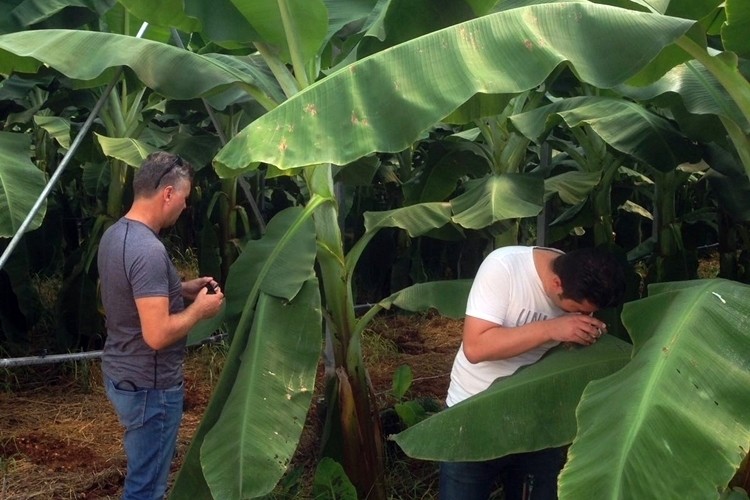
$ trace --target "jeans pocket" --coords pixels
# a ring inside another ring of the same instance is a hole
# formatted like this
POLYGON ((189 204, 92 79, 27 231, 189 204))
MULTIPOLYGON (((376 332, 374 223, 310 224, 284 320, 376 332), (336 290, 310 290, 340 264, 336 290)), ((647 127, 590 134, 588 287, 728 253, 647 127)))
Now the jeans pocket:
POLYGON ((107 395, 114 407, 120 422, 127 430, 132 430, 143 426, 145 418, 147 398, 148 394, 147 390, 140 390, 132 391, 117 389, 113 381, 107 380, 107 395))

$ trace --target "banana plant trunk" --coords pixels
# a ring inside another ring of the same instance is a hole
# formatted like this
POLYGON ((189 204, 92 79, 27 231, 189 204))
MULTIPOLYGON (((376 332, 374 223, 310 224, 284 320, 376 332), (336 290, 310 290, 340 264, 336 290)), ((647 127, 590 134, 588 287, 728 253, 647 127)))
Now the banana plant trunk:
POLYGON ((111 174, 107 200, 107 214, 113 221, 118 219, 124 214, 124 195, 126 186, 129 184, 131 178, 130 173, 131 169, 126 163, 120 160, 113 159, 110 168, 111 174))
POLYGON ((602 169, 602 179, 597 187, 592 194, 594 213, 594 226, 593 226, 595 245, 613 245, 615 237, 613 223, 611 201, 611 190, 613 180, 619 166, 619 158, 612 158, 602 169))
MULTIPOLYGON (((338 220, 338 205, 327 203, 317 209, 314 217, 318 250, 318 257, 329 326, 333 336, 333 349, 335 370, 330 379, 326 381, 328 405, 327 424, 340 430, 340 449, 333 452, 341 461, 345 472, 356 488, 360 498, 385 499, 386 495, 383 481, 384 463, 382 448, 382 432, 375 402, 363 360, 359 335, 354 334, 355 321, 353 297, 347 284, 343 242, 338 220)), ((312 167, 306 172, 307 182, 311 193, 334 199, 334 187, 330 164, 312 167)), ((323 442, 323 449, 334 449, 323 442)))
POLYGON ((229 273, 229 269, 231 265, 237 258, 238 254, 236 242, 238 238, 236 202, 237 178, 223 179, 221 185, 222 193, 219 204, 220 210, 219 222, 220 242, 219 248, 221 265, 221 282, 225 284, 229 273))

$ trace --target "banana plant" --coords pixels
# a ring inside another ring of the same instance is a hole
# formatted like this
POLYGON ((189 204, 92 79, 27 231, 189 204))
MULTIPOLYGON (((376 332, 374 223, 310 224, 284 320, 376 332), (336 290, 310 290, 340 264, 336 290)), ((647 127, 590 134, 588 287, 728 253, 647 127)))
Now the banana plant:
POLYGON ((620 86, 617 91, 640 102, 651 103, 671 111, 673 118, 690 137, 704 145, 704 160, 711 168, 706 177, 718 201, 720 222, 718 226, 719 240, 726 243, 720 245, 721 277, 734 278, 741 275, 736 244, 725 244, 732 239, 730 232, 735 232, 735 228, 750 217, 748 198, 741 195, 748 190, 748 179, 742 167, 748 154, 739 138, 727 137, 721 122, 741 124, 745 123, 744 130, 750 129, 737 104, 719 84, 713 73, 698 61, 689 61, 675 67, 653 84, 644 87, 620 86))
MULTIPOLYGON (((632 158, 651 172, 655 183, 654 204, 654 236, 642 245, 654 248, 653 264, 647 282, 694 278, 698 263, 691 265, 691 253, 683 244, 681 218, 689 219, 688 211, 676 212, 676 197, 678 190, 697 174, 683 164, 699 162, 701 151, 691 141, 663 117, 645 108, 640 104, 610 97, 577 97, 561 100, 537 110, 512 117, 514 125, 537 142, 541 142, 557 123, 566 123, 582 149, 581 154, 565 142, 554 140, 554 144, 573 158, 584 172, 600 174, 601 179, 590 192, 590 198, 572 209, 577 210, 588 201, 593 208, 594 241, 598 244, 614 244, 615 238, 612 221, 611 189, 624 158, 632 158)), ((642 248, 628 249, 637 254, 642 248)))
MULTIPOLYGON (((315 56, 329 33, 321 27, 320 3, 311 1, 307 7, 285 2, 273 3, 273 8, 263 10, 267 3, 214 2, 209 9, 199 1, 188 1, 177 18, 212 34, 214 43, 237 47, 237 39, 255 44, 289 99, 259 118, 241 132, 217 155, 213 167, 223 176, 241 175, 265 163, 280 171, 299 169, 310 197, 300 217, 314 220, 319 281, 324 291, 323 314, 333 334, 340 411, 334 412, 345 449, 338 455, 361 494, 372 491, 374 497, 383 497, 377 426, 373 420, 352 305, 353 299, 348 277, 356 259, 349 264, 341 242, 330 164, 344 165, 373 152, 399 152, 409 147, 422 133, 477 94, 517 94, 537 87, 563 62, 583 80, 597 86, 611 87, 636 74, 649 60, 666 70, 678 60, 659 53, 695 25, 691 21, 585 3, 567 3, 533 6, 485 16, 408 41, 345 66, 315 84, 309 85, 319 74, 315 56), (225 24, 210 23, 216 12, 228 13, 225 24), (309 21, 302 31, 291 28, 300 18, 309 21), (251 25, 251 19, 264 19, 269 26, 251 25), (587 41, 593 37, 603 41, 594 47, 587 41), (230 39, 229 33, 242 33, 245 38, 230 39), (507 72, 509 63, 517 70, 507 72)), ((203 55, 176 51, 165 45, 95 33, 49 32, 0 36, 0 63, 6 68, 35 72, 40 61, 79 80, 91 80, 113 65, 129 65, 145 85, 168 98, 188 99, 236 85, 254 92, 261 103, 264 92, 248 77, 203 55), (57 48, 77 38, 88 43, 91 59, 73 68, 57 48), (156 66, 146 54, 159 54, 156 66)), ((221 471, 227 456, 254 456, 258 450, 242 454, 222 454, 217 447, 227 445, 226 434, 245 436, 243 424, 264 401, 255 393, 228 398, 239 375, 251 376, 256 367, 240 363, 240 356, 251 343, 240 340, 230 354, 225 373, 174 489, 194 495, 224 490, 227 475, 221 471)), ((232 485, 251 497, 264 494, 272 480, 252 484, 258 471, 245 459, 232 462, 232 485)), ((248 338, 260 294, 251 295, 233 333, 234 339, 248 338)), ((445 206, 407 218, 402 224, 424 223, 422 216, 441 214, 438 221, 446 225, 445 206)), ((249 441, 240 439, 228 444, 252 451, 249 441)), ((270 419, 263 427, 270 436, 278 423, 270 419)), ((311 335, 320 338, 322 328, 314 328, 311 335)))
POLYGON ((744 298, 749 286, 718 279, 651 284, 648 298, 626 304, 622 318, 634 342, 633 346, 612 338, 594 349, 561 347, 542 360, 485 391, 398 434, 393 438, 410 456, 432 460, 483 460, 520 452, 573 443, 568 452, 568 461, 559 479, 559 498, 618 498, 685 497, 718 498, 747 454, 750 397, 745 389, 750 380, 747 369, 750 338, 743 326, 750 318, 750 308, 744 298), (496 422, 514 422, 499 430, 496 422))
MULTIPOLYGON (((333 197, 328 163, 344 165, 372 152, 396 152, 405 150, 423 131, 446 116, 476 93, 522 93, 542 83, 563 59, 581 74, 598 84, 612 85, 639 70, 637 65, 621 71, 628 61, 650 59, 691 25, 683 21, 591 5, 573 4, 553 7, 532 7, 487 16, 417 38, 352 64, 300 92, 244 129, 215 157, 215 168, 222 172, 243 172, 263 161, 283 170, 302 168, 313 200, 333 197), (638 24, 638 37, 648 33, 648 41, 627 49, 646 51, 638 56, 605 45, 587 49, 586 56, 569 42, 579 38, 567 36, 561 23, 547 24, 541 21, 542 33, 536 33, 522 54, 517 51, 517 40, 524 40, 528 29, 524 19, 558 19, 569 15, 586 21, 578 29, 597 31, 605 18, 626 30, 638 24), (509 75, 502 70, 511 58, 526 58, 532 52, 535 64, 517 64, 525 70, 509 75), (648 30, 640 23, 658 22, 659 28, 648 30), (623 56, 612 65, 604 64, 614 54, 623 56), (506 38, 490 35, 503 32, 516 33, 506 38), (435 68, 441 68, 441 78, 435 78, 435 68), (562 53, 547 49, 564 47, 562 53), (599 59, 591 51, 601 50, 599 59)), ((363 482, 358 477, 356 464, 377 470, 378 441, 371 441, 374 450, 363 449, 360 437, 377 430, 367 427, 372 412, 367 403, 358 332, 360 328, 354 319, 349 279, 361 245, 344 257, 333 203, 325 203, 314 210, 319 251, 318 256, 329 324, 334 336, 338 400, 343 410, 332 424, 349 450, 340 455, 347 473, 363 496, 372 489, 362 489, 363 482)), ((450 204, 430 204, 416 212, 422 205, 415 205, 401 224, 422 225, 433 218, 439 228, 452 220, 450 204)), ((179 479, 190 485, 179 492, 196 491, 212 443, 198 435, 192 447, 201 446, 202 469, 186 465, 179 479)), ((235 411, 228 399, 222 412, 235 411)), ((202 426, 218 427, 217 423, 205 419, 202 426)), ((204 476, 213 489, 217 478, 204 476)), ((498 203, 496 198, 487 197, 488 204, 498 203)), ((237 471, 240 478, 249 472, 237 471)))

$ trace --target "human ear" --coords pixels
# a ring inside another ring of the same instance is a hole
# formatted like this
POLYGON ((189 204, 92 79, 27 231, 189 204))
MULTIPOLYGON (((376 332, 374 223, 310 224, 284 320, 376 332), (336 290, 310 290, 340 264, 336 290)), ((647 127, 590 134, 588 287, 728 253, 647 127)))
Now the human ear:
POLYGON ((563 293, 563 289, 561 280, 558 275, 553 275, 552 280, 553 289, 554 293, 561 296, 563 293))

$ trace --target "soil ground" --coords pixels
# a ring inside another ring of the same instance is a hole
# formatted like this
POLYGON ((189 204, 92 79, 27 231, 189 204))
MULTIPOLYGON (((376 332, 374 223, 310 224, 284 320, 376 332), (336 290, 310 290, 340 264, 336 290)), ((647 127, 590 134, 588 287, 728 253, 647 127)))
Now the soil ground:
MULTIPOLYGON (((99 365, 97 361, 80 363, 68 367, 25 369, 22 376, 5 372, 6 391, 0 392, 0 500, 120 498, 124 476, 125 458, 121 443, 121 429, 103 390, 99 365)), ((406 398, 428 397, 442 400, 447 390, 451 365, 461 337, 461 322, 434 315, 392 315, 376 319, 364 337, 365 358, 380 407, 385 408, 394 403, 390 392, 393 374, 398 366, 406 364, 411 367, 414 379, 406 398)), ((178 440, 178 449, 170 480, 178 469, 208 401, 223 359, 223 348, 215 346, 204 346, 190 350, 186 362, 186 391, 185 410, 178 440)), ((389 495, 393 498, 436 498, 436 465, 412 460, 392 452, 389 458, 389 495)), ((308 477, 315 464, 319 428, 313 407, 292 466, 303 470, 302 477, 308 477)), ((276 493, 276 498, 304 498, 304 488, 296 487, 276 493)))

